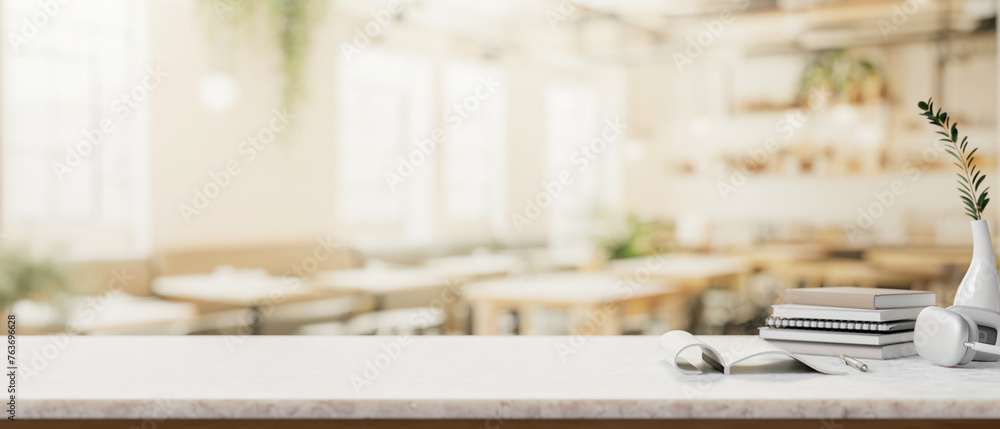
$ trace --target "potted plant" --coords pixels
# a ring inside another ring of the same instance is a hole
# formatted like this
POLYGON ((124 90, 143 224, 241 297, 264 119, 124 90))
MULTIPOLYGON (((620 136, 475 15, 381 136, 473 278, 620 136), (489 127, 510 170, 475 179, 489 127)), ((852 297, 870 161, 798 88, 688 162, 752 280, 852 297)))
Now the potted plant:
POLYGON ((966 215, 972 218, 971 224, 973 235, 973 255, 970 267, 959 286, 954 302, 955 306, 968 306, 1000 311, 1000 282, 998 282, 995 257, 987 222, 983 217, 983 213, 990 200, 988 194, 989 187, 984 185, 986 176, 975 164, 974 155, 978 148, 970 145, 967 136, 960 139, 959 131, 956 124, 952 122, 947 112, 942 112, 939 107, 935 112, 933 100, 918 102, 922 117, 926 117, 929 123, 939 128, 937 134, 943 137, 938 140, 944 143, 944 150, 955 159, 954 165, 960 170, 957 172, 959 197, 963 204, 966 215))
POLYGON ((644 221, 633 215, 629 215, 626 220, 625 229, 622 234, 618 234, 611 238, 603 240, 601 244, 605 249, 610 260, 649 256, 664 253, 669 245, 672 233, 672 226, 660 221, 644 221))
POLYGON ((49 293, 53 293, 67 289, 68 284, 67 271, 65 266, 51 259, 36 259, 28 256, 26 252, 20 252, 4 249, 0 253, 0 310, 3 310, 5 316, 10 313, 11 306, 19 300, 49 293))

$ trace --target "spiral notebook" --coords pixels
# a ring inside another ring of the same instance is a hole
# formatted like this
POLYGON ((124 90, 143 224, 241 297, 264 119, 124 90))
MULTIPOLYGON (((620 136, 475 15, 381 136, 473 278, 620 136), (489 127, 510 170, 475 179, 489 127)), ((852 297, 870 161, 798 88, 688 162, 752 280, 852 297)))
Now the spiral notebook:
POLYGON ((887 322, 870 322, 818 319, 798 318, 767 317, 765 325, 770 328, 783 328, 806 329, 851 332, 869 332, 873 333, 894 332, 909 330, 913 330, 916 322, 912 320, 895 321, 887 322))
POLYGON ((759 337, 768 340, 775 340, 820 342, 863 345, 886 345, 914 341, 914 331, 910 330, 905 331, 881 333, 808 330, 804 329, 774 328, 761 327, 759 331, 759 337))

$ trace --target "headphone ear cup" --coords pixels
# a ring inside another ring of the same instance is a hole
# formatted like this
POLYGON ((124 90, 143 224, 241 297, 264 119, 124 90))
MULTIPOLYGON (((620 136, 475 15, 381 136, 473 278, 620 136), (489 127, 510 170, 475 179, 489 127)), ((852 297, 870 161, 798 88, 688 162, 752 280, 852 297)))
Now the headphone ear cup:
POLYGON ((917 353, 923 358, 938 365, 949 367, 964 364, 970 362, 975 354, 974 350, 963 344, 974 338, 978 338, 978 327, 971 318, 951 310, 938 307, 927 307, 921 311, 917 318, 915 326, 914 342, 917 353))
MULTIPOLYGON (((978 326, 974 320, 969 316, 956 311, 956 314, 960 315, 968 324, 969 330, 968 328, 969 335, 966 341, 970 342, 974 342, 978 341, 979 334, 978 330, 978 326)), ((966 353, 958 365, 962 365, 970 363, 973 359, 976 353, 974 349, 970 347, 966 347, 967 349, 966 353)))

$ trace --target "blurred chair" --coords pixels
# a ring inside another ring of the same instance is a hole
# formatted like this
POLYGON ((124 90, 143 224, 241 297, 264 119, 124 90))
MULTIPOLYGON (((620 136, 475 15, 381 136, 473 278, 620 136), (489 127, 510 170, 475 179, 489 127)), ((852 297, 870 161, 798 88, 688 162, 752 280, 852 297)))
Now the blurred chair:
POLYGON ((95 295, 106 291, 117 290, 133 296, 151 296, 151 268, 149 259, 141 259, 114 259, 75 261, 71 275, 73 286, 73 293, 85 295, 95 295))
MULTIPOLYGON (((260 309, 264 315, 260 333, 264 335, 284 335, 300 333, 306 326, 341 325, 356 311, 357 296, 335 298, 282 304, 260 309)), ((198 335, 252 335, 252 326, 255 313, 248 309, 234 309, 236 310, 218 311, 200 315, 191 325, 190 333, 198 335)))
POLYGON ((254 313, 247 309, 232 309, 234 310, 217 311, 199 315, 191 325, 188 335, 245 335, 252 334, 251 329, 252 318, 255 317, 254 313))
POLYGON ((413 335, 436 334, 442 333, 446 319, 444 312, 434 308, 424 307, 422 308, 405 308, 372 312, 359 315, 345 323, 341 322, 315 323, 303 326, 298 329, 297 333, 301 335, 413 335))
POLYGON ((230 266, 240 269, 263 269, 272 275, 298 275, 290 272, 295 266, 302 270, 308 270, 313 263, 312 271, 352 268, 360 266, 360 258, 354 250, 346 247, 328 245, 314 241, 313 242, 227 247, 180 249, 170 249, 159 252, 153 257, 152 264, 153 272, 156 276, 212 273, 219 266, 230 266), (327 256, 319 258, 314 255, 318 254, 327 256))
POLYGON ((450 332, 459 332, 464 325, 461 321, 465 311, 461 306, 461 293, 459 289, 462 279, 448 279, 441 270, 426 266, 416 266, 404 268, 366 265, 364 269, 334 270, 317 273, 309 282, 319 289, 325 289, 332 292, 358 294, 364 297, 358 311, 369 311, 375 314, 383 314, 390 310, 406 311, 408 309, 431 306, 445 308, 450 332))
POLYGON ((312 324, 324 322, 328 323, 345 320, 355 313, 358 307, 359 296, 348 296, 275 305, 272 314, 266 316, 262 329, 264 335, 281 335, 295 333, 300 327, 312 324))
POLYGON ((424 261, 423 265, 442 277, 458 281, 472 281, 505 276, 514 271, 523 271, 525 263, 522 259, 514 255, 489 253, 486 249, 480 249, 468 255, 463 255, 433 258, 424 261))
POLYGON ((22 301, 15 304, 13 311, 19 315, 19 324, 35 331, 62 331, 72 334, 99 335, 181 335, 189 333, 197 317, 197 308, 191 304, 171 302, 151 297, 136 297, 120 292, 111 292, 87 297, 73 296, 61 304, 39 303, 28 301, 22 301), (61 311, 59 305, 64 305, 68 311, 61 311))
POLYGON ((761 272, 748 277, 745 286, 740 294, 724 289, 715 289, 709 290, 698 299, 699 304, 695 309, 696 324, 694 331, 701 334, 730 334, 757 335, 757 328, 764 325, 764 320, 769 313, 770 306, 778 301, 784 289, 784 283, 769 274, 761 272))
POLYGON ((506 250, 501 253, 515 256, 524 261, 524 265, 513 271, 514 274, 528 274, 555 271, 567 271, 590 270, 590 268, 602 266, 607 257, 603 250, 593 245, 576 245, 574 246, 534 247, 512 249, 506 250))
MULTIPOLYGON (((565 332, 592 334, 621 334, 632 327, 628 326, 628 314, 653 313, 658 303, 675 295, 685 295, 685 291, 665 281, 654 279, 639 282, 622 279, 613 273, 562 273, 542 274, 516 278, 497 279, 470 283, 463 288, 463 296, 472 306, 473 332, 478 335, 492 335, 505 332, 507 314, 517 314, 514 325, 519 333, 550 333, 540 329, 551 329, 551 318, 536 320, 535 316, 547 317, 547 313, 539 309, 566 311, 565 332)), ((645 319, 639 318, 640 325, 645 319)))
POLYGON ((197 308, 191 304, 170 302, 150 297, 135 297, 130 299, 124 299, 107 311, 101 313, 99 317, 92 322, 81 327, 81 332, 90 335, 183 335, 189 333, 193 322, 197 316, 197 308))

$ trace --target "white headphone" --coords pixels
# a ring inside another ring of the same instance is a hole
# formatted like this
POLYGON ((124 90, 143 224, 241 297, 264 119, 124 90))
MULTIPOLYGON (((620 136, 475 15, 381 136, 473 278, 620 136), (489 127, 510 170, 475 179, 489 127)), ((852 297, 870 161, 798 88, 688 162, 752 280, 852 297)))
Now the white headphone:
POLYGON ((987 232, 984 240, 976 242, 976 246, 982 245, 984 249, 974 248, 973 260, 968 271, 957 289, 953 306, 946 309, 939 307, 928 307, 921 311, 916 321, 914 341, 916 350, 921 357, 933 363, 944 366, 964 365, 972 361, 1000 361, 1000 348, 997 344, 1000 330, 1000 279, 998 279, 991 241, 987 232), (977 258, 977 253, 989 254, 989 258, 977 258))
POLYGON ((981 361, 1000 361, 1000 346, 996 346, 1000 329, 1000 313, 986 308, 963 306, 952 306, 947 309, 939 307, 928 307, 921 311, 916 322, 914 342, 919 355, 930 362, 944 366, 964 365, 974 360, 981 361))

